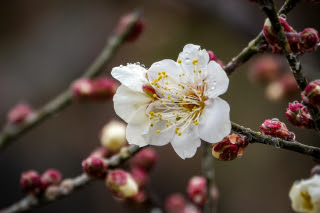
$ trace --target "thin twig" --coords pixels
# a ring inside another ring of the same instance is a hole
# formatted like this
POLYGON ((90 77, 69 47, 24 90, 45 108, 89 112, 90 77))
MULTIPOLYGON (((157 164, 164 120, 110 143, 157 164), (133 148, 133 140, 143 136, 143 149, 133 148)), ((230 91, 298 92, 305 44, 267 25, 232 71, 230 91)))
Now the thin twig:
MULTIPOLYGON (((13 204, 9 207, 0 211, 0 213, 12 213, 25 212, 30 211, 36 208, 43 206, 61 199, 70 195, 75 191, 80 189, 96 180, 96 179, 89 177, 84 173, 74 178, 70 179, 72 184, 72 191, 67 191, 61 186, 59 186, 57 194, 53 200, 49 198, 44 195, 40 198, 29 195, 24 198, 16 203, 13 204)), ((131 145, 128 149, 127 155, 123 156, 119 154, 111 157, 108 161, 108 168, 110 169, 119 167, 121 165, 135 154, 142 149, 135 145, 131 145)))
MULTIPOLYGON (((32 128, 68 106, 72 103, 72 92, 70 87, 63 92, 55 98, 38 110, 29 118, 22 124, 17 126, 9 125, 5 126, 0 134, 0 149, 4 149, 6 147, 14 140, 32 128)), ((105 66, 110 60, 115 53, 124 42, 127 36, 128 36, 139 19, 139 13, 135 12, 131 21, 121 33, 115 35, 110 38, 100 54, 82 76, 84 78, 93 78, 100 74, 104 70, 105 66)))
POLYGON ((320 160, 320 148, 306 145, 298 142, 296 141, 286 141, 279 138, 272 137, 265 135, 260 132, 256 132, 248 128, 246 128, 240 125, 233 122, 232 123, 232 130, 234 131, 245 135, 248 136, 250 143, 259 143, 268 145, 292 151, 306 155, 310 156, 318 160, 320 160))

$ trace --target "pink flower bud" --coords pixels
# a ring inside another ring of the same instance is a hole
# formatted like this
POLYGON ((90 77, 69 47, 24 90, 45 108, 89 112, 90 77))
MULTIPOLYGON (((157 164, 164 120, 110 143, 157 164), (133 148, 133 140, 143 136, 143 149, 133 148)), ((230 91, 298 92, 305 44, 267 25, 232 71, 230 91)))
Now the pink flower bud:
POLYGON ((91 80, 87 79, 79 79, 75 81, 72 85, 72 89, 73 95, 76 99, 81 100, 91 100, 100 101, 107 100, 111 98, 112 98, 115 93, 117 88, 117 84, 114 80, 107 78, 100 78, 91 80))
MULTIPOLYGON (((138 20, 133 27, 133 28, 130 33, 126 36, 126 41, 131 42, 132 42, 136 41, 143 31, 145 26, 144 22, 140 20, 138 20)), ((135 17, 135 15, 133 14, 128 14, 124 16, 123 16, 120 21, 117 28, 116 29, 116 34, 122 34, 123 32, 133 20, 135 17)))
POLYGON ((60 191, 59 188, 59 186, 51 185, 53 186, 48 186, 45 191, 44 194, 47 199, 52 201, 53 200, 57 199, 58 196, 60 191))
POLYGON ((216 61, 217 59, 214 53, 210 50, 207 51, 209 56, 209 61, 216 61))
POLYGON ((121 148, 125 146, 127 142, 126 137, 126 126, 123 122, 117 121, 110 121, 102 128, 100 136, 100 141, 102 146, 103 146, 111 152, 115 153, 119 152, 121 148))
POLYGON ((41 192, 41 180, 39 175, 36 171, 32 170, 28 170, 30 171, 23 172, 20 179, 20 185, 22 189, 23 192, 28 194, 39 195, 41 192))
POLYGON ((310 172, 310 176, 316 175, 320 175, 320 165, 317 165, 313 167, 310 172))
POLYGON ((61 183, 62 177, 61 173, 57 170, 53 169, 50 169, 46 171, 41 175, 42 189, 44 190, 49 186, 53 185, 57 185, 61 183))
POLYGON ((192 177, 189 181, 187 189, 188 196, 193 203, 199 206, 203 206, 206 201, 207 195, 206 180, 204 177, 198 176, 194 176, 196 177, 192 177))
POLYGON ((74 182, 70 177, 69 179, 65 179, 61 182, 60 187, 61 193, 65 195, 69 194, 73 191, 74 187, 74 182))
POLYGON ((25 104, 18 104, 10 110, 7 116, 7 119, 10 124, 20 124, 24 122, 33 112, 29 105, 25 104))
POLYGON ((248 75, 250 80, 255 83, 262 84, 272 81, 278 78, 280 74, 284 71, 284 66, 282 61, 279 56, 271 55, 264 55, 255 59, 249 66, 249 70, 248 75))
POLYGON ((157 154, 155 150, 152 148, 148 147, 143 149, 132 158, 130 162, 131 162, 132 167, 138 167, 146 171, 150 171, 154 166, 157 162, 157 154))
POLYGON ((181 194, 175 193, 177 194, 173 194, 168 197, 165 202, 165 209, 166 213, 182 213, 185 208, 187 204, 185 197, 181 194))
POLYGON ((289 131, 284 123, 276 119, 271 119, 273 120, 265 120, 263 124, 260 127, 260 128, 264 134, 274 137, 276 137, 289 141, 294 141, 295 139, 295 134, 289 131))
POLYGON ((302 105, 303 104, 296 102, 292 102, 294 103, 289 103, 289 108, 287 108, 286 112, 286 116, 290 123, 300 128, 305 128, 309 129, 314 127, 312 118, 307 109, 306 106, 302 105))
POLYGON ((301 97, 304 102, 315 107, 317 107, 320 103, 320 80, 316 80, 311 82, 310 82, 301 94, 301 97))
POLYGON ((144 204, 142 203, 146 202, 147 198, 147 195, 145 191, 141 190, 139 190, 137 194, 135 196, 131 197, 126 200, 129 204, 144 204))
MULTIPOLYGON (((266 39, 271 46, 277 46, 278 42, 278 39, 276 34, 269 19, 266 19, 265 23, 264 24, 263 30, 263 34, 266 39)), ((289 25, 285 19, 281 17, 279 17, 279 20, 283 28, 285 33, 294 32, 295 32, 293 28, 289 25)))
POLYGON ((85 160, 82 163, 82 168, 84 172, 88 175, 92 177, 99 178, 103 178, 106 174, 107 170, 107 166, 103 159, 96 157, 91 157, 93 156, 89 157, 85 160))
POLYGON ((312 28, 307 28, 300 32, 299 34, 301 38, 302 47, 304 52, 311 52, 315 51, 319 43, 319 32, 312 28))
POLYGON ((187 204, 181 213, 201 213, 201 210, 197 207, 191 204, 188 204, 188 206, 187 204))
POLYGON ((216 143, 212 145, 212 155, 217 159, 223 161, 229 161, 242 156, 244 152, 244 148, 248 145, 248 141, 246 137, 242 135, 238 134, 231 134, 227 136, 220 142, 216 143))
POLYGON ((119 169, 117 169, 113 171, 108 173, 106 180, 106 184, 108 188, 114 196, 121 198, 129 198, 135 196, 138 192, 138 186, 136 182, 133 179, 131 175, 123 170, 119 169))
POLYGON ((288 42, 290 46, 291 51, 296 54, 301 54, 301 45, 300 34, 299 34, 295 32, 288 32, 290 33, 286 33, 286 35, 288 42))
POLYGON ((130 173, 133 178, 138 185, 140 187, 146 185, 147 181, 148 183, 148 177, 149 179, 147 172, 144 170, 138 167, 135 167, 131 169, 130 173))

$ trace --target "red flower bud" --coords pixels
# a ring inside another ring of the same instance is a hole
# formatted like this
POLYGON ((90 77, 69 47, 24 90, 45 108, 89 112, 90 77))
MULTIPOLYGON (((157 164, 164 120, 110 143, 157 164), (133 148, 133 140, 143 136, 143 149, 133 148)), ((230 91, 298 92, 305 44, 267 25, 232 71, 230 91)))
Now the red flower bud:
POLYGON ((100 78, 91 80, 87 79, 79 79, 75 81, 72 85, 72 89, 73 95, 76 99, 81 100, 91 100, 100 101, 107 100, 111 98, 112 98, 116 91, 118 85, 117 84, 113 79, 105 78, 100 78))
POLYGON ((102 178, 106 175, 107 169, 107 164, 101 158, 90 156, 92 157, 89 157, 85 160, 82 163, 82 167, 83 171, 89 175, 89 176, 97 178, 102 178))
POLYGON ((207 197, 206 179, 203 177, 199 176, 195 176, 190 179, 188 184, 187 191, 189 197, 192 202, 197 205, 200 206, 204 205, 205 202, 207 197))
POLYGON ((300 32, 299 34, 301 38, 302 47, 304 52, 311 52, 315 51, 319 43, 319 32, 312 28, 307 28, 300 32))
POLYGON ((173 194, 168 197, 165 202, 165 209, 166 213, 182 213, 182 212, 185 208, 187 204, 185 197, 183 195, 176 193, 178 194, 173 194))
POLYGON ((113 171, 108 173, 106 180, 106 184, 111 193, 115 196, 121 198, 129 198, 135 196, 138 192, 138 186, 136 182, 133 179, 131 175, 123 170, 119 169, 113 171))
MULTIPOLYGON (((276 34, 269 19, 266 19, 265 23, 264 24, 263 30, 263 34, 266 39, 271 46, 277 46, 278 42, 278 39, 276 34)), ((289 25, 285 19, 281 17, 279 17, 279 20, 283 28, 285 33, 289 33, 289 32, 293 33, 295 32, 293 28, 289 25)))
POLYGON ((320 80, 316 80, 311 82, 310 82, 301 94, 301 97, 304 102, 315 107, 317 107, 320 103, 320 80))
POLYGON ((276 119, 271 119, 273 120, 265 120, 265 121, 260 127, 260 128, 264 134, 269 135, 273 137, 277 137, 288 141, 294 141, 295 139, 295 134, 289 131, 284 123, 283 123, 276 119))
POLYGON ((300 54, 301 52, 301 45, 300 34, 299 34, 295 32, 288 32, 290 33, 286 33, 286 35, 288 42, 290 46, 291 51, 296 54, 300 54))
POLYGON ((312 118, 307 109, 306 106, 302 105, 303 104, 296 102, 292 102, 294 103, 289 103, 289 108, 287 108, 286 115, 286 116, 290 123, 300 128, 305 128, 309 129, 314 127, 312 118))
POLYGON ((44 190, 49 186, 53 185, 57 185, 61 183, 62 177, 61 173, 57 170, 53 169, 50 169, 46 171, 41 175, 42 189, 44 190))
POLYGON ((136 167, 131 169, 130 173, 133 178, 138 185, 140 187, 145 185, 148 181, 148 175, 146 171, 138 167, 136 167))
POLYGON ((32 170, 28 170, 30 171, 23 172, 20 179, 20 185, 22 189, 23 192, 28 194, 39 195, 41 192, 41 180, 39 175, 36 171, 32 170))
POLYGON ((245 136, 238 134, 231 134, 227 136, 226 136, 222 141, 212 145, 212 155, 219 160, 226 161, 233 160, 238 157, 242 156, 244 152, 244 149, 248 144, 247 138, 245 136))
POLYGON ((207 51, 209 56, 209 61, 216 61, 217 59, 214 53, 210 50, 207 51))
POLYGON ((24 122, 33 112, 29 105, 25 104, 18 104, 10 110, 7 116, 7 119, 9 123, 14 124, 20 124, 24 122))
POLYGON ((132 158, 130 162, 131 162, 132 167, 138 167, 146 171, 150 171, 153 168, 157 161, 157 154, 155 150, 152 148, 148 147, 143 149, 132 158))
MULTIPOLYGON (((140 36, 144 29, 145 25, 143 21, 139 20, 138 20, 133 27, 133 28, 129 34, 127 35, 126 36, 126 41, 133 42, 138 39, 139 35, 140 36)), ((128 14, 124 16, 123 16, 120 21, 117 28, 116 29, 116 34, 121 34, 135 18, 135 14, 128 14)))

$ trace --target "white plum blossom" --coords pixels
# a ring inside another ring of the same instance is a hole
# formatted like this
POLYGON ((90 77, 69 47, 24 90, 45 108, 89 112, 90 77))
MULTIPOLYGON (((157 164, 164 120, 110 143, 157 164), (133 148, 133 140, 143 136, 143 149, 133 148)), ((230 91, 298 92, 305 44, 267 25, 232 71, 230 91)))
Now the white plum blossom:
POLYGON ((229 116, 230 107, 227 102, 218 97, 227 91, 229 80, 224 70, 214 61, 209 61, 209 56, 206 50, 201 50, 199 45, 187 44, 179 55, 177 62, 167 59, 154 63, 148 70, 137 64, 130 64, 113 68, 111 73, 113 77, 120 81, 122 84, 118 89, 113 99, 115 111, 124 121, 128 123, 126 131, 126 138, 130 144, 134 144, 139 146, 152 145, 162 146, 170 142, 177 154, 183 159, 193 157, 201 143, 200 138, 210 143, 220 142, 231 130, 231 124, 229 116))
POLYGON ((295 182, 291 188, 289 195, 290 198, 292 203, 292 207, 296 212, 307 213, 319 213, 320 211, 320 175, 314 175, 314 176, 306 180, 298 181, 300 182, 295 182))

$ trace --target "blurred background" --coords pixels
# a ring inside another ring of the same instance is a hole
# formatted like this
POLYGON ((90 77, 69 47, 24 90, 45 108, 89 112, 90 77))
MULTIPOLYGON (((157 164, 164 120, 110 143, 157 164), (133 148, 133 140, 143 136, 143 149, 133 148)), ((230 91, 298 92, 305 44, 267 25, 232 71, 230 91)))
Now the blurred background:
MULTIPOLYGON (((213 51, 217 57, 226 63, 236 55, 261 31, 264 20, 264 16, 257 5, 246 0, 205 0, 199 1, 185 0, 139 1, 127 0, 71 0, 67 1, 57 0, 46 1, 36 0, 1 1, 0 14, 0 123, 5 124, 7 112, 18 103, 27 103, 36 108, 41 106, 65 89, 86 69, 98 54, 113 31, 121 16, 138 8, 142 10, 145 23, 145 31, 136 42, 124 44, 115 55, 103 74, 109 76, 112 67, 131 62, 140 62, 149 67, 153 62, 168 58, 175 60, 185 44, 190 43, 199 44, 203 48, 213 51)), ((0 155, 0 208, 6 207, 24 196, 19 187, 20 173, 31 168, 42 172, 49 168, 58 168, 65 177, 74 177, 82 171, 80 163, 99 143, 98 135, 102 126, 111 119, 116 117, 113 108, 113 102, 109 101, 101 104, 93 103, 75 104, 46 121, 20 138, 0 155)), ((215 174, 220 194, 218 209, 220 213, 268 212, 292 212, 288 195, 288 191, 295 180, 308 177, 310 169, 316 164, 310 158, 299 154, 259 144, 252 144, 247 148, 243 157, 230 162, 222 162, 215 160, 215 174)), ((289 101, 300 100, 299 95, 295 95, 276 101, 271 101, 265 97, 265 87, 253 83, 248 78, 248 63, 230 76, 230 84, 228 92, 222 96, 231 105, 231 120, 258 131, 263 120, 269 118, 278 118, 286 123, 289 129, 295 132, 298 141, 311 145, 320 146, 318 137, 313 131, 301 130, 292 125, 286 120, 285 113, 289 101)), ((191 159, 183 160, 178 157, 170 145, 156 148, 159 155, 159 162, 151 175, 149 186, 162 202, 172 192, 185 192, 188 180, 191 176, 201 174, 201 150, 191 159)), ((67 198, 34 211, 40 212, 133 212, 113 199, 102 181, 97 181, 67 198)), ((319 28, 319 5, 304 1, 288 15, 288 21, 298 32, 307 27, 319 28)), ((309 79, 319 78, 319 52, 302 56, 304 70, 309 79)), ((278 0, 278 8, 285 1, 278 0)))

